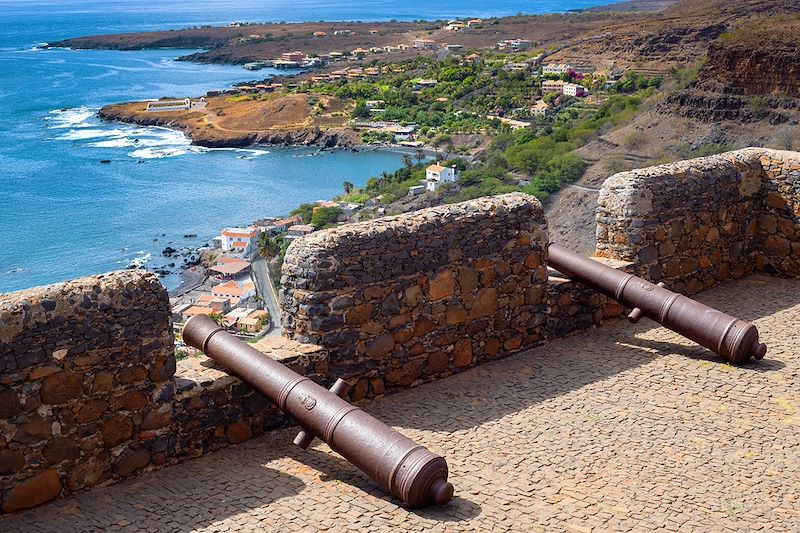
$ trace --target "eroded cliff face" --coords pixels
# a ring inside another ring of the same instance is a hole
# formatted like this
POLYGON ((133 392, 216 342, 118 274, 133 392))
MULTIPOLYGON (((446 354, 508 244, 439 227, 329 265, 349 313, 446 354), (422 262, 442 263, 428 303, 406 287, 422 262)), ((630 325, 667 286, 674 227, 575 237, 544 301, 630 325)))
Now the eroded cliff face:
POLYGON ((727 39, 713 43, 708 51, 708 64, 718 79, 748 95, 782 93, 800 98, 800 45, 797 40, 800 35, 800 21, 790 22, 775 22, 757 32, 737 32, 727 39))
POLYGON ((732 32, 724 34, 710 45, 705 62, 698 75, 698 80, 670 97, 662 107, 663 111, 706 121, 733 120, 744 122, 752 122, 768 119, 771 124, 796 123, 800 118, 800 49, 796 39, 800 32, 800 20, 794 19, 787 20, 774 18, 765 20, 755 25, 741 26, 732 32))

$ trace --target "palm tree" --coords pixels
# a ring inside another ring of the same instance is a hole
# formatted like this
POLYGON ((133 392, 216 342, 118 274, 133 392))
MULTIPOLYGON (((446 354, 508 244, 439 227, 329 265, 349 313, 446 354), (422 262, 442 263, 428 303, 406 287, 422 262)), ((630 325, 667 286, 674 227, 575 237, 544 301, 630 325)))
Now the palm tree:
POLYGON ((409 168, 413 165, 412 160, 412 158, 407 154, 403 154, 401 158, 402 161, 405 166, 409 168))
POLYGON ((227 328, 227 323, 224 316, 222 314, 218 313, 211 313, 207 316, 210 318, 219 326, 223 328, 227 328))
POLYGON ((344 181, 346 182, 343 182, 343 187, 345 194, 349 194, 353 191, 354 187, 353 183, 348 181, 344 181))
POLYGON ((422 162, 424 158, 424 154, 422 150, 417 150, 415 154, 415 158, 418 164, 422 162))
POLYGON ((270 259, 276 256, 280 251, 281 247, 281 243, 278 238, 273 238, 266 232, 262 232, 259 236, 257 247, 260 255, 266 259, 270 259))

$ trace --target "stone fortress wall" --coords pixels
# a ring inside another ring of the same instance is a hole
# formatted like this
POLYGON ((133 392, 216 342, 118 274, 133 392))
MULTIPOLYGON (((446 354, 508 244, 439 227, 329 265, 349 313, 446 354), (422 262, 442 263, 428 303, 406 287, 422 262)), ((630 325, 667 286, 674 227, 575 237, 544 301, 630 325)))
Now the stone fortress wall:
MULTIPOLYGON (((516 192, 323 231, 298 240, 287 253, 281 292, 286 317, 284 329, 291 338, 263 339, 256 347, 326 386, 341 376, 353 386, 349 399, 356 401, 395 389, 411 387, 620 316, 624 310, 617 302, 547 270, 547 227, 538 200, 516 192)), ((287 423, 281 413, 253 390, 203 357, 175 362, 168 295, 154 276, 140 271, 122 271, 0 296, 0 510, 7 513, 237 443, 287 423)), ((599 198, 597 259, 688 293, 758 270, 796 277, 800 263, 800 154, 748 148, 718 156, 618 174, 608 179, 599 198)))
POLYGON ((519 193, 429 209, 374 221, 350 224, 311 235, 291 245, 286 255, 281 283, 284 334, 301 342, 320 345, 330 354, 329 373, 345 378, 357 378, 356 396, 381 394, 386 389, 406 387, 419 380, 440 377, 462 368, 532 345, 543 338, 547 232, 541 204, 519 193))
MULTIPOLYGON (((120 271, 0 296, 0 511, 9 512, 134 475, 139 472, 240 442, 284 423, 283 416, 265 399, 237 379, 215 368, 204 358, 176 362, 170 306, 166 291, 154 275, 140 271, 120 271)), ((263 350, 301 373, 323 380, 327 361, 319 347, 305 346, 283 338, 262 343, 263 350)))
POLYGON ((663 281, 674 291, 693 294, 719 283, 759 270, 791 278, 800 275, 800 154, 793 152, 749 148, 713 156, 619 173, 606 180, 599 196, 597 218, 597 255, 634 262, 638 274, 654 281, 663 281))

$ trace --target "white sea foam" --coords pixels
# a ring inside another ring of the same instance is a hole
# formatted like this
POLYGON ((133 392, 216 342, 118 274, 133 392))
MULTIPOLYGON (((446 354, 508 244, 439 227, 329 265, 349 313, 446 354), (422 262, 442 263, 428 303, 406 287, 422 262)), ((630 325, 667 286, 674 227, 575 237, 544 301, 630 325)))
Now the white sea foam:
POLYGON ((174 148, 165 148, 161 149, 149 148, 144 148, 127 153, 130 157, 138 159, 154 159, 170 157, 174 157, 186 154, 188 151, 184 149, 174 148))
MULTIPOLYGON (((148 253, 143 256, 132 259, 128 264, 128 268, 140 268, 150 260, 152 254, 148 253)), ((138 253, 143 253, 142 251, 138 253)))
POLYGON ((97 129, 77 129, 71 130, 69 132, 59 136, 58 139, 65 140, 84 140, 105 137, 119 137, 124 136, 124 133, 119 132, 119 130, 110 130, 112 131, 97 129))
POLYGON ((55 110, 50 112, 47 118, 51 125, 49 127, 54 129, 71 128, 88 127, 92 125, 87 121, 95 115, 95 111, 85 107, 71 109, 55 110))
POLYGON ((100 148, 120 148, 127 147, 136 145, 130 139, 126 138, 117 138, 108 140, 91 143, 90 142, 89 146, 100 148))
POLYGON ((80 108, 52 111, 47 118, 50 128, 70 129, 56 138, 60 140, 73 141, 86 141, 89 147, 106 149, 135 148, 126 155, 136 159, 152 159, 184 155, 190 151, 197 153, 208 149, 197 147, 191 147, 189 139, 181 132, 159 127, 143 127, 136 125, 124 125, 108 123, 96 118, 94 110, 84 107, 80 108))

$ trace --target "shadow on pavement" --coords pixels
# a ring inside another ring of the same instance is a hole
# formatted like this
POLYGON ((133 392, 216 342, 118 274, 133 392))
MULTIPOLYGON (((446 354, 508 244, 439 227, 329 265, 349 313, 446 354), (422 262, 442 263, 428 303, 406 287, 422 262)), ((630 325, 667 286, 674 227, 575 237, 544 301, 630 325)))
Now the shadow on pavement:
POLYGON ((36 508, 0 517, 0 531, 112 531, 138 530, 144 524, 153 531, 190 532, 209 526, 215 522, 265 506, 284 498, 295 496, 305 488, 305 484, 295 476, 263 465, 283 451, 263 447, 244 446, 229 449, 226 453, 209 455, 182 463, 165 469, 144 474, 132 481, 100 488, 36 508))
MULTIPOLYGON (((456 431, 473 427, 568 393, 669 355, 679 355, 720 365, 728 364, 714 353, 687 340, 688 345, 644 339, 661 325, 646 319, 635 325, 618 319, 509 357, 486 363, 439 381, 427 384, 413 390, 406 390, 362 406, 381 420, 395 426, 443 431, 456 431)), ((695 297, 700 301, 734 316, 754 322, 800 304, 800 281, 756 275, 711 290, 695 297)), ((782 362, 771 359, 769 350, 766 358, 738 367, 758 373, 777 371, 785 367, 782 362)), ((761 338, 769 345, 769 338, 761 338)))

